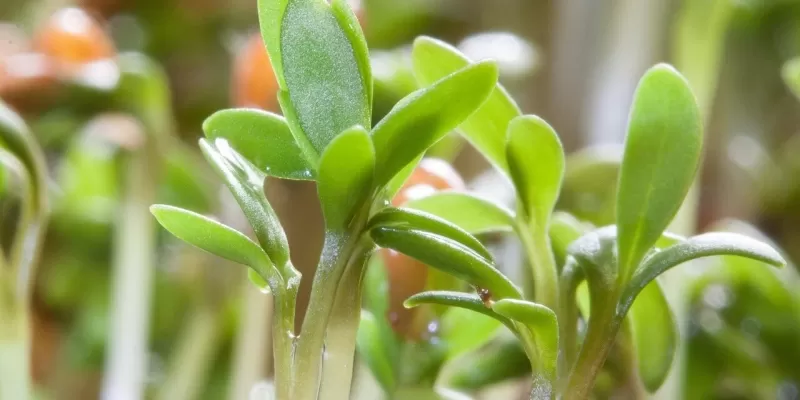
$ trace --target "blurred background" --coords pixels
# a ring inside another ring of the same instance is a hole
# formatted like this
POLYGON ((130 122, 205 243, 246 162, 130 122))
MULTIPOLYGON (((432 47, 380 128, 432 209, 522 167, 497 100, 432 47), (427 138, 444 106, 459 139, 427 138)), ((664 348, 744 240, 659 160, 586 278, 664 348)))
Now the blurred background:
MULTIPOLYGON (((248 106, 277 111, 276 86, 257 28, 256 0, 1 0, 0 5, 0 98, 23 116, 47 154, 51 190, 52 218, 37 273, 34 294, 32 371, 40 399, 137 398, 112 393, 134 393, 158 399, 242 399, 260 395, 256 385, 271 375, 269 324, 271 299, 250 285, 242 269, 191 248, 156 228, 144 205, 167 203, 210 214, 242 230, 246 225, 235 204, 202 159, 196 145, 205 118, 221 108, 248 106)), ((706 147, 702 177, 674 229, 686 233, 722 226, 768 236, 794 261, 800 260, 800 74, 793 78, 790 60, 800 54, 800 0, 354 0, 354 5, 372 51, 376 99, 376 119, 417 86, 407 59, 409 46, 417 35, 431 35, 456 45, 473 59, 498 59, 502 82, 524 111, 544 117, 557 131, 573 161, 559 207, 596 226, 613 222, 614 161, 624 137, 632 94, 642 73, 656 62, 670 62, 690 80, 706 122, 706 147), (588 167, 579 163, 588 153, 596 156, 588 167)), ((779 273, 743 266, 724 274, 707 264, 702 275, 677 272, 668 277, 684 340, 678 362, 659 398, 798 399, 800 391, 800 281, 793 266, 779 273)), ((287 231, 295 265, 304 273, 303 300, 322 245, 321 216, 313 183, 270 180, 265 188, 287 231)), ((432 155, 452 162, 469 187, 508 203, 514 195, 475 151, 454 135, 435 148, 432 155)), ((360 366, 358 398, 379 398, 368 370, 360 366)), ((516 380, 513 372, 474 391, 516 380)), ((497 240, 498 251, 516 255, 513 245, 497 240)), ((0 200, 0 216, 16 212, 0 200)), ((3 224, 0 233, 7 234, 14 226, 3 224)), ((513 391, 490 398, 511 398, 513 391)))

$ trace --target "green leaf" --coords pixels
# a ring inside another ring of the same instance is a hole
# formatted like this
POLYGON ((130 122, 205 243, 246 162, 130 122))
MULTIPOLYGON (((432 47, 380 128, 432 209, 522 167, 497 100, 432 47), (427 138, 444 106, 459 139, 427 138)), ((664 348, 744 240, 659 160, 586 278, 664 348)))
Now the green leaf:
POLYGON ((379 226, 370 231, 372 238, 379 246, 396 250, 428 265, 458 277, 477 287, 488 290, 492 298, 521 298, 521 292, 511 281, 496 269, 483 257, 470 248, 452 239, 429 232, 401 227, 379 226))
POLYGON ((464 308, 453 307, 446 309, 440 319, 439 326, 440 337, 444 340, 447 350, 447 358, 452 359, 470 351, 476 350, 487 343, 497 334, 498 330, 503 324, 496 319, 464 308))
POLYGON ((513 119, 508 127, 508 134, 507 155, 511 177, 520 199, 522 208, 532 223, 540 229, 546 231, 550 217, 558 198, 563 177, 564 169, 564 155, 562 145, 555 131, 541 118, 534 116, 523 116, 513 119))
POLYGON ((196 213, 167 205, 152 205, 150 211, 164 228, 178 238, 207 252, 253 268, 266 280, 270 280, 275 276, 272 263, 266 253, 255 243, 242 233, 211 219, 196 213))
POLYGON ((284 279, 288 280, 294 277, 299 277, 299 273, 290 264, 288 242, 279 220, 266 198, 263 189, 264 175, 228 145, 227 141, 220 140, 213 144, 202 138, 199 143, 204 156, 221 177, 237 201, 252 227, 259 242, 281 273, 284 279))
POLYGON ((784 81, 796 98, 800 99, 800 57, 795 57, 784 64, 781 71, 781 74, 784 81))
POLYGON ((372 217, 368 224, 369 228, 378 227, 400 227, 414 229, 432 233, 438 235, 451 239, 470 249, 482 257, 487 261, 492 261, 493 257, 480 241, 456 225, 437 216, 422 211, 410 209, 387 207, 372 217))
POLYGON ((695 99, 685 79, 669 65, 660 64, 647 71, 641 80, 635 94, 630 116, 618 187, 617 204, 618 247, 620 275, 623 279, 628 279, 640 261, 656 242, 676 214, 690 188, 699 165, 703 142, 701 119, 695 99))
POLYGON ((499 314, 525 325, 535 339, 537 353, 531 355, 538 358, 534 361, 542 368, 541 372, 550 381, 555 378, 558 353, 558 325, 555 313, 550 309, 542 305, 523 300, 513 299, 502 299, 492 304, 492 309, 499 314))
POLYGON ((384 350, 383 342, 387 339, 380 328, 380 324, 373 314, 366 310, 362 310, 356 341, 359 356, 362 357, 369 367, 373 375, 386 393, 392 393, 396 385, 394 366, 389 356, 384 350))
POLYGON ((409 297, 404 303, 405 308, 413 308, 425 304, 430 304, 450 306, 468 310, 485 315, 494 319, 507 326, 513 333, 517 330, 511 320, 487 307, 485 302, 477 294, 449 291, 426 291, 409 297))
POLYGON ((271 293, 271 289, 268 282, 257 272, 251 268, 247 270, 247 276, 249 281, 260 290, 265 293, 271 293))
POLYGON ((424 153, 418 156, 403 168, 388 182, 384 188, 383 194, 385 199, 393 199, 402 188, 426 154, 424 153))
POLYGON ((204 121, 203 127, 206 137, 213 142, 219 138, 227 140, 231 147, 267 175, 286 179, 313 180, 315 175, 315 166, 305 159, 284 118, 280 116, 264 111, 255 109, 229 109, 219 111, 213 114, 204 121))
MULTIPOLYGON (((332 0, 331 5, 332 11, 351 42, 356 60, 361 74, 367 97, 367 105, 373 105, 373 85, 372 66, 367 42, 362 29, 361 24, 356 15, 350 6, 351 1, 345 0, 332 0)), ((371 119, 372 107, 370 106, 368 110, 370 119, 371 119)))
POLYGON ((552 214, 549 230, 549 235, 554 255, 559 265, 563 265, 565 261, 569 245, 583 235, 589 229, 573 216, 565 212, 559 212, 552 214))
POLYGON ((357 210, 368 198, 372 184, 375 160, 375 153, 368 133, 362 126, 356 126, 342 133, 332 141, 321 157, 318 181, 318 191, 326 223, 329 228, 340 230, 345 229, 357 210))
POLYGON ((285 113, 289 108, 295 116, 305 136, 317 154, 321 154, 327 145, 339 133, 355 125, 370 126, 371 111, 370 94, 361 71, 363 64, 363 48, 351 42, 354 27, 343 28, 336 14, 325 0, 260 0, 259 7, 263 38, 270 54, 281 89, 288 93, 288 102, 280 101, 285 113), (280 25, 280 34, 276 35, 275 23, 280 25))
POLYGON ((474 391, 490 385, 529 375, 531 366, 526 354, 519 341, 516 337, 510 335, 494 340, 488 345, 476 352, 460 358, 447 367, 449 378, 446 383, 447 386, 459 389, 474 391))
POLYGON ((634 302, 627 316, 637 359, 639 374, 647 390, 651 393, 655 392, 664 382, 669 372, 676 350, 678 338, 677 328, 672 313, 661 288, 657 281, 653 281, 641 291, 634 302))
MULTIPOLYGON (((517 105, 501 85, 497 83, 485 103, 473 114, 462 123, 458 129, 476 149, 482 153, 489 161, 507 175, 509 175, 508 164, 506 158, 506 136, 507 128, 512 119, 522 115, 517 105)), ((444 77, 460 69, 470 65, 471 61, 453 47, 441 41, 427 37, 419 37, 414 43, 412 54, 415 75, 423 86, 427 86, 444 77)))
POLYGON ((513 212, 498 204, 470 193, 454 191, 445 191, 436 193, 425 197, 407 202, 404 207, 420 210, 434 215, 450 222, 471 234, 479 234, 493 232, 508 232, 513 230, 514 216, 513 212))
POLYGON ((566 166, 563 185, 557 208, 568 210, 582 220, 588 221, 598 226, 613 224, 615 220, 617 185, 623 150, 622 146, 613 146, 603 145, 580 150, 569 155, 566 159, 566 166))
POLYGON ((30 205, 34 207, 34 213, 45 213, 47 205, 46 180, 47 175, 45 161, 41 149, 22 118, 4 103, 0 99, 0 146, 6 147, 24 166, 27 171, 31 193, 30 205))
POLYGON ((651 255, 644 260, 636 271, 627 288, 622 298, 623 304, 627 307, 636 295, 649 283, 664 272, 673 267, 698 258, 722 255, 731 255, 745 257, 778 267, 784 266, 786 262, 777 251, 767 244, 740 234, 719 232, 713 232, 695 236, 651 255))
POLYGON ((385 185, 406 166, 449 132, 457 127, 485 101, 497 81, 497 66, 491 62, 482 62, 462 69, 438 81, 431 86, 414 92, 400 101, 374 128, 372 134, 376 152, 376 182, 379 187, 385 185))

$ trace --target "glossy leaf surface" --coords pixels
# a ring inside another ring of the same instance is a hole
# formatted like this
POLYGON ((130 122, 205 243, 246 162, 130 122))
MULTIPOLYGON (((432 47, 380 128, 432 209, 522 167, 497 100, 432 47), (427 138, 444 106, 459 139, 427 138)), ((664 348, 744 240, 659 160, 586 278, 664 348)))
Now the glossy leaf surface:
POLYGON ((230 146, 265 174, 279 178, 307 180, 313 179, 315 174, 315 168, 303 155, 284 118, 268 112, 256 109, 229 109, 219 111, 207 118, 203 124, 203 130, 207 138, 212 142, 219 138, 227 140, 230 146))
POLYGON ((379 246, 396 250, 428 265, 458 277, 477 287, 487 289, 494 298, 520 298, 521 294, 518 288, 484 258, 473 250, 460 243, 448 238, 433 233, 402 227, 394 227, 383 226, 374 228, 370 232, 372 237, 379 246))
POLYGON ((505 325, 514 332, 515 328, 511 320, 493 311, 491 308, 487 307, 485 302, 476 294, 448 291, 427 291, 415 295, 408 298, 404 304, 407 308, 411 308, 426 304, 444 305, 468 310, 482 314, 493 318, 505 325))
POLYGON ((165 205, 155 205, 150 208, 152 213, 164 228, 178 238, 192 245, 210 253, 250 267, 258 271, 263 278, 267 279, 273 275, 271 262, 266 254, 259 246, 242 233, 209 218, 193 212, 165 205))
POLYGON ((664 382, 670 370, 677 346, 678 340, 678 335, 672 312, 661 288, 657 281, 653 281, 644 288, 635 299, 627 315, 637 360, 639 375, 648 391, 655 392, 664 382))
POLYGON ((671 66, 660 64, 647 71, 639 83, 630 114, 617 195, 618 254, 621 275, 627 279, 640 261, 656 242, 676 214, 691 186, 700 161, 703 140, 700 114, 694 96, 685 79, 671 66))
POLYGON ((483 62, 460 70, 438 81, 431 86, 414 92, 400 101, 374 128, 372 134, 376 152, 376 182, 380 187, 389 182, 394 176, 431 146, 458 126, 482 104, 491 92, 497 80, 497 66, 491 62, 483 62))
POLYGON ((514 218, 513 212, 498 204, 470 193, 453 191, 445 191, 407 202, 404 206, 410 208, 420 210, 435 215, 452 223, 471 234, 479 234, 493 232, 505 232, 513 230, 514 218))
POLYGON ((341 230, 345 229, 356 211, 368 198, 372 184, 375 160, 375 153, 368 132, 358 125, 342 133, 332 141, 321 157, 318 181, 318 191, 327 226, 332 229, 341 230))
POLYGON ((390 207, 382 210, 369 221, 369 227, 400 227, 418 230, 428 232, 448 238, 457 242, 467 247, 488 261, 494 259, 483 244, 467 232, 456 225, 432 214, 417 210, 402 208, 394 208, 390 207))
POLYGON ((534 116, 524 116, 513 119, 508 128, 508 136, 507 153, 510 171, 512 179, 523 208, 533 224, 541 229, 546 229, 549 219, 559 195, 564 171, 564 155, 561 143, 555 131, 541 118, 534 116))
MULTIPOLYGON (((501 85, 497 84, 484 104, 472 115, 464 121, 458 129, 476 149, 477 149, 493 164, 508 176, 508 165, 506 159, 506 134, 508 125, 512 119, 521 115, 518 106, 501 85)), ((427 37, 422 37, 415 40, 412 53, 412 57, 415 75, 423 85, 430 85, 437 80, 469 65, 472 62, 456 49, 441 41, 427 37)))

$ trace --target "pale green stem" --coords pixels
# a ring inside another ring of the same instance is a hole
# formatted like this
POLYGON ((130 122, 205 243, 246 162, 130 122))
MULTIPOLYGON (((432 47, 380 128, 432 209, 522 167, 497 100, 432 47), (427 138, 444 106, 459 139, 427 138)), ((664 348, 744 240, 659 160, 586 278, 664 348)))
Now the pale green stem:
MULTIPOLYGON (((29 321, 27 307, 24 302, 17 301, 11 289, 12 280, 8 279, 8 275, 0 270, 0 322, 0 400, 26 400, 30 398, 30 372, 29 321)), ((0 268, 5 268, 3 264, 0 268)))
POLYGON ((265 377, 268 361, 265 356, 270 338, 270 329, 274 315, 269 319, 270 311, 274 306, 275 300, 273 296, 263 293, 245 277, 242 287, 243 295, 243 306, 235 340, 235 347, 231 370, 231 381, 227 397, 230 400, 248 399, 252 386, 265 377))
POLYGON ((111 326, 109 332, 109 344, 106 363, 106 372, 103 387, 103 397, 117 399, 140 399, 144 394, 147 364, 147 339, 148 335, 152 272, 155 250, 155 233, 154 220, 150 214, 149 207, 155 201, 156 182, 152 156, 146 147, 131 154, 127 164, 127 175, 124 181, 126 186, 114 237, 114 247, 111 326))
POLYGON ((518 222, 516 229, 518 235, 521 241, 532 271, 534 282, 534 301, 557 311, 559 296, 557 269, 555 259, 550 244, 550 240, 546 229, 540 229, 524 223, 518 222))
POLYGON ((308 307, 299 338, 293 371, 293 393, 292 400, 313 400, 317 399, 319 389, 324 347, 325 334, 334 305, 336 293, 348 264, 355 255, 358 245, 360 231, 364 225, 368 215, 368 207, 364 207, 355 219, 350 232, 327 232, 320 263, 315 275, 308 307))
POLYGON ((299 285, 299 279, 293 279, 286 283, 286 289, 275 296, 275 304, 272 327, 276 396, 276 400, 295 399, 293 392, 297 384, 303 386, 303 381, 295 381, 294 358, 296 346, 296 337, 294 331, 297 292, 299 285))
POLYGON ((349 399, 353 370, 353 364, 355 356, 356 338, 360 318, 362 290, 361 283, 363 278, 364 266, 374 246, 368 238, 362 238, 346 270, 338 289, 334 306, 326 335, 325 343, 326 347, 323 362, 322 382, 320 392, 320 399, 349 399))
POLYGON ((172 359, 169 374, 156 398, 162 400, 190 400, 200 398, 200 391, 205 383, 218 344, 219 332, 219 319, 218 310, 210 306, 203 306, 195 310, 188 324, 178 340, 179 346, 175 351, 175 355, 172 359))

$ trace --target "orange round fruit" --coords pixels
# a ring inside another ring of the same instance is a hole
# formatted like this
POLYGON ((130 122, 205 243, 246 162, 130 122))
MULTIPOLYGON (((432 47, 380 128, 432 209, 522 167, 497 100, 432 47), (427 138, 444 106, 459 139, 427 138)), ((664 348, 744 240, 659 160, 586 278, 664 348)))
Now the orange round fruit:
POLYGON ((100 23, 83 10, 75 7, 68 7, 60 10, 53 14, 39 31, 34 42, 34 49, 52 59, 57 65, 60 72, 64 74, 70 74, 87 64, 97 61, 113 58, 116 52, 113 42, 100 23))
POLYGON ((232 97, 234 105, 240 107, 254 107, 277 112, 277 93, 279 88, 267 51, 260 34, 254 33, 247 41, 235 58, 233 69, 232 88, 232 97))

